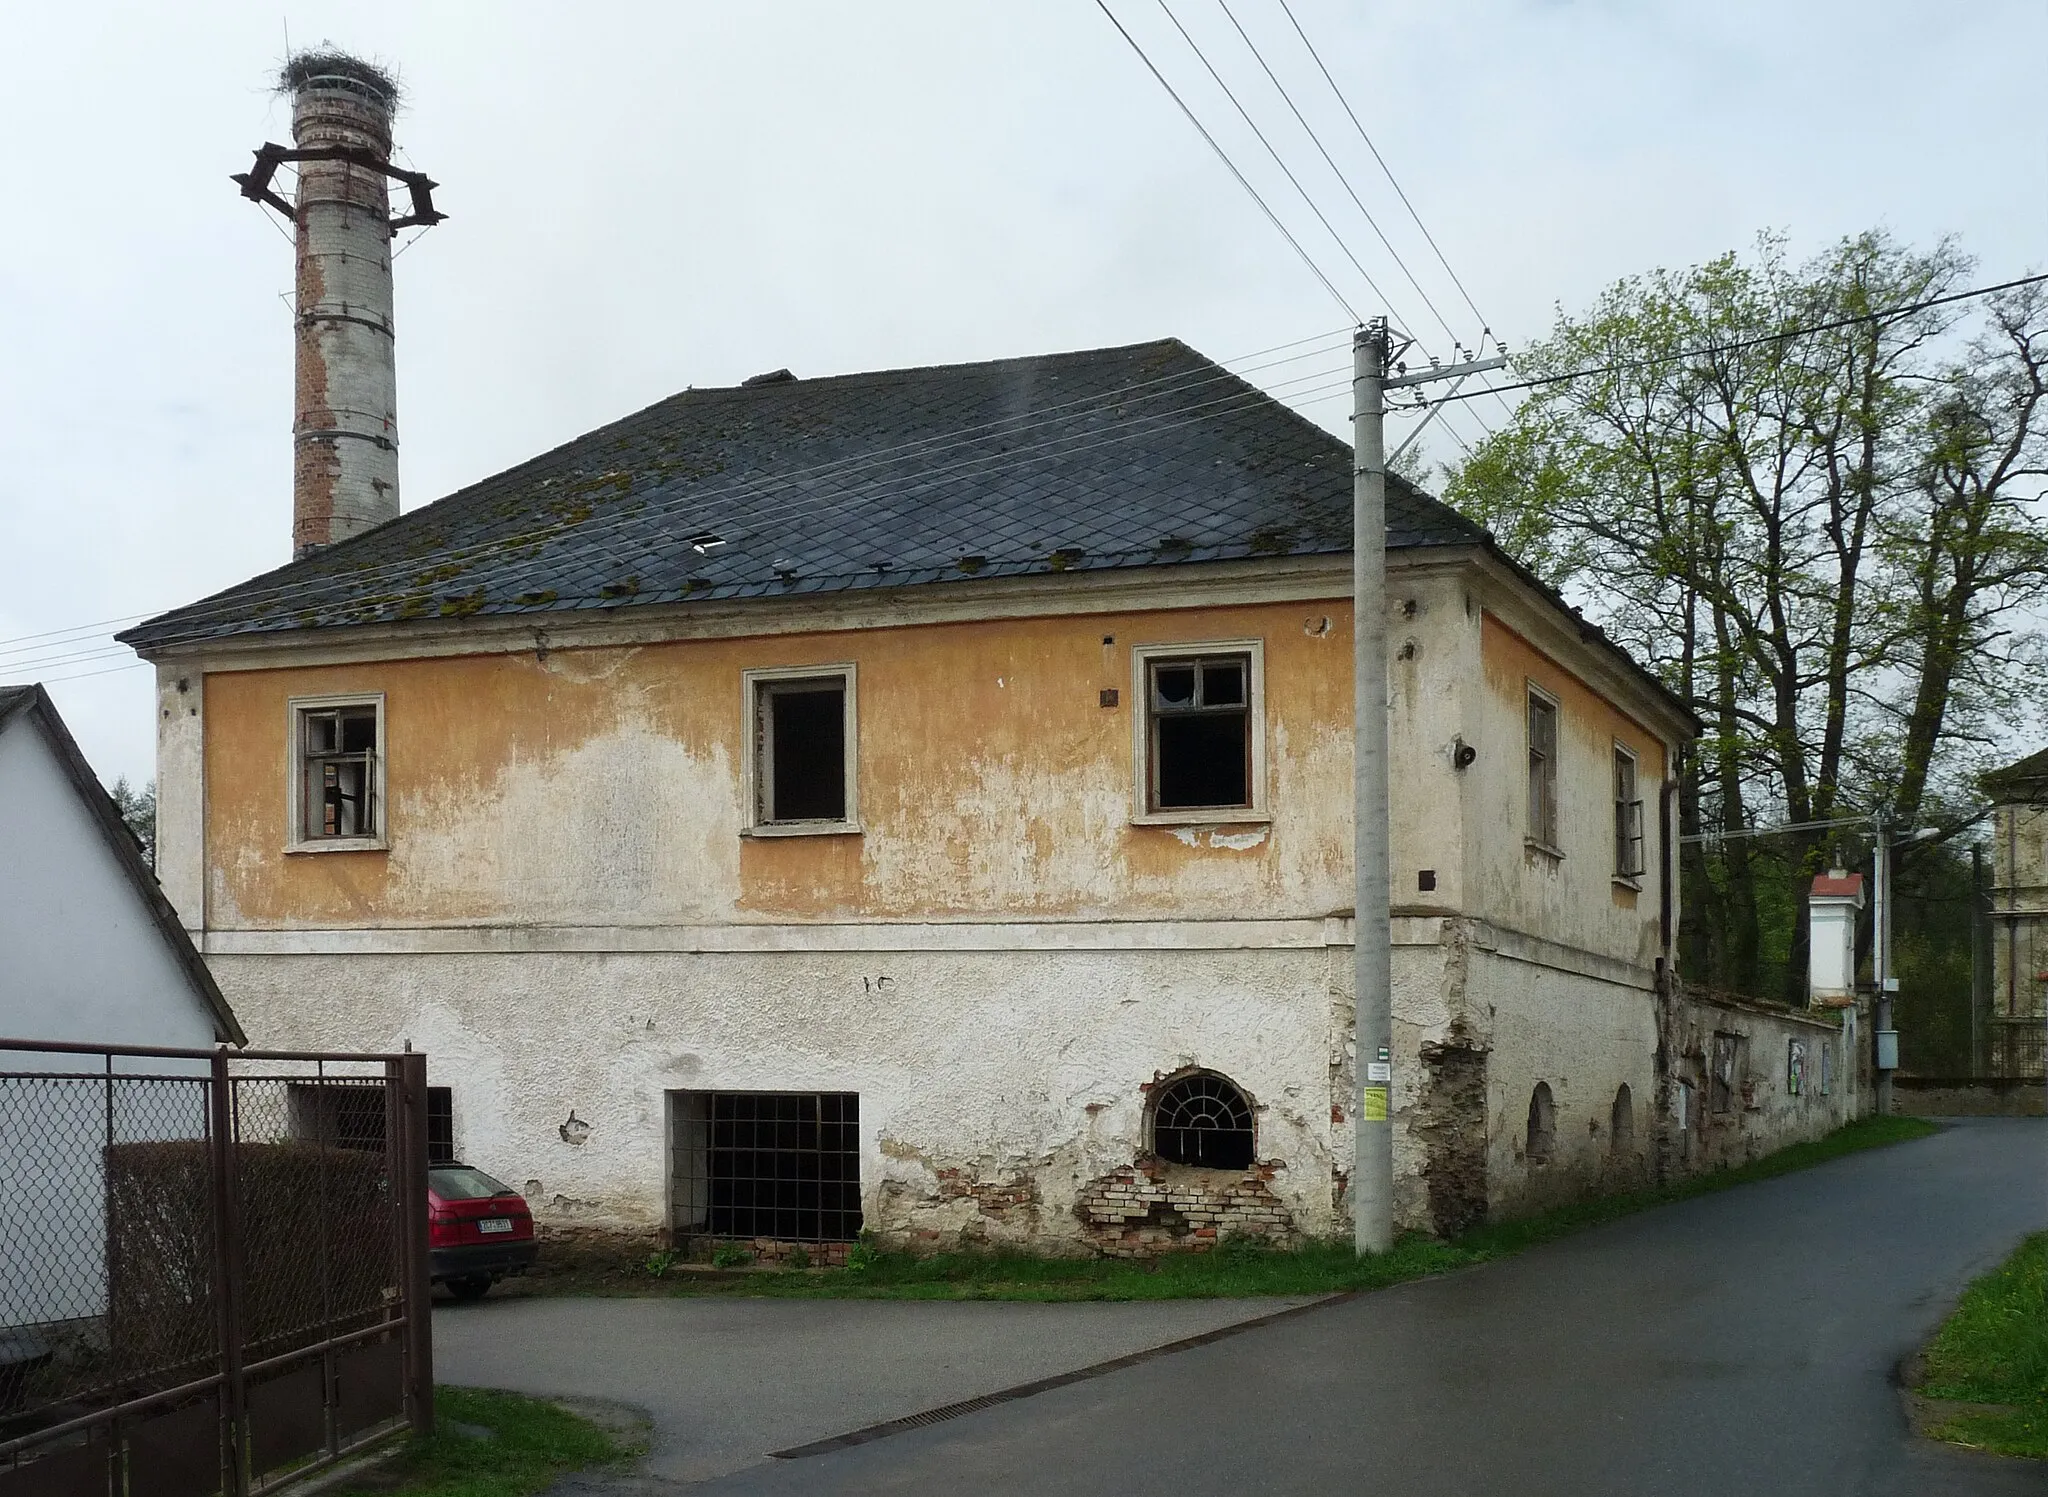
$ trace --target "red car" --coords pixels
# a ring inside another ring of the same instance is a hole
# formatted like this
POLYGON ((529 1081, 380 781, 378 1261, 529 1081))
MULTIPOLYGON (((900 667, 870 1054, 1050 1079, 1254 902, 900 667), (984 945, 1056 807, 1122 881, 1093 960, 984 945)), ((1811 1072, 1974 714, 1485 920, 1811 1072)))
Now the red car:
POLYGON ((430 1276, 433 1282, 446 1284, 457 1299, 480 1299, 501 1277, 522 1272, 535 1261, 537 1250, 530 1207, 522 1195, 478 1168, 451 1162, 431 1166, 428 1173, 430 1276))

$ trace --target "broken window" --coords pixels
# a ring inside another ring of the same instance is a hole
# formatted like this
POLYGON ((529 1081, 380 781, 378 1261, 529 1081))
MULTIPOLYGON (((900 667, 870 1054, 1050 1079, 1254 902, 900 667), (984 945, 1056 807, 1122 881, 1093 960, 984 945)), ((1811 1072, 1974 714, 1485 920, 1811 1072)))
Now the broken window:
POLYGON ((1556 703, 1532 687, 1528 696, 1528 780, 1527 837, 1548 849, 1558 846, 1557 770, 1558 708, 1556 703))
POLYGON ((1255 1140, 1252 1108, 1245 1094, 1229 1080, 1215 1073, 1199 1072, 1179 1077, 1155 1089, 1152 1099, 1152 1145, 1154 1154, 1164 1162, 1231 1170, 1249 1169, 1255 1158, 1255 1140))
POLYGON ((852 667, 812 673, 749 672, 754 748, 752 767, 754 829, 848 829, 856 820, 854 813, 852 667))
POLYGON ((1545 1163, 1551 1158, 1555 1141, 1555 1121, 1553 1096, 1546 1082, 1538 1080, 1532 1093, 1528 1114, 1525 1150, 1528 1161, 1533 1164, 1545 1163))
POLYGON ((677 1238, 706 1237, 815 1242, 852 1242, 861 1230, 858 1095, 850 1093, 680 1092, 670 1094, 672 1230, 677 1238))
POLYGON ((1638 792, 1636 755, 1617 744, 1613 753, 1613 783, 1615 826, 1615 875, 1624 878, 1640 878, 1645 871, 1644 804, 1638 792))
POLYGON ((372 700, 352 703, 294 704, 299 790, 295 831, 298 844, 379 839, 381 835, 381 701, 372 700))
POLYGON ((1148 655, 1144 658, 1146 710, 1146 809, 1150 812, 1255 809, 1255 660, 1251 651, 1182 656, 1148 655))
POLYGON ((456 1158, 453 1123, 452 1090, 447 1087, 427 1087, 426 1092, 427 1151, 430 1164, 453 1162, 456 1158))

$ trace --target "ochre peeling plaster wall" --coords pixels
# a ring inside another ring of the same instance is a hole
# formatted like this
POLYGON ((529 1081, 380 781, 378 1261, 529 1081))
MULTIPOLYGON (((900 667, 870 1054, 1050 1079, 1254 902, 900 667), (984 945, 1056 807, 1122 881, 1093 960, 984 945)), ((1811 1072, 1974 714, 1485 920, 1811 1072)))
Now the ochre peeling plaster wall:
POLYGON ((812 919, 1316 917, 1349 905, 1349 615, 1340 603, 1019 620, 210 674, 205 679, 209 929, 487 924, 609 924, 812 919), (1263 638, 1270 822, 1195 829, 1133 826, 1131 645, 1263 638), (860 836, 749 839, 742 836, 743 669, 847 662, 858 665, 860 836), (286 854, 288 698, 359 690, 386 694, 389 852, 286 854), (1116 708, 1098 705, 1103 688, 1121 692, 1116 708))
POLYGON ((1506 927, 1651 969, 1660 951, 1660 868, 1664 829, 1658 823, 1659 789, 1667 774, 1667 747, 1650 729, 1623 713, 1490 612, 1481 621, 1484 692, 1479 701, 1479 754, 1470 792, 1477 797, 1469 911, 1506 927), (1561 860, 1526 848, 1528 779, 1527 701, 1531 682, 1559 702, 1558 831, 1561 860), (1637 891, 1615 882, 1615 826, 1612 781, 1614 747, 1620 743, 1638 756, 1637 792, 1644 802, 1647 868, 1637 891))

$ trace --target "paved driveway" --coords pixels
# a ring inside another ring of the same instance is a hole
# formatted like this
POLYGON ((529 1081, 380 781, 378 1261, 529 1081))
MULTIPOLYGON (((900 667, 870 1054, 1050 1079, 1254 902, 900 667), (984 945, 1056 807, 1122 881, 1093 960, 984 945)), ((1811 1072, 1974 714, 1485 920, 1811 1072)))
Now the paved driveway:
POLYGON ((1095 1304, 707 1299, 518 1299, 439 1306, 434 1317, 436 1372, 441 1381, 549 1395, 598 1398, 642 1407, 654 1416, 655 1442, 646 1467, 649 1476, 699 1481, 761 1462, 772 1452, 988 1394, 1273 1313, 1304 1301, 1274 1300, 1095 1304))
POLYGON ((1468 1272, 1310 1309, 1220 1339, 886 1437, 787 1460, 764 1455, 1272 1313, 1284 1301, 1055 1306, 868 1302, 510 1300, 436 1312, 437 1353, 443 1380, 609 1398, 650 1408, 658 1431, 650 1472, 672 1479, 712 1478, 704 1492, 962 1492, 1191 1494, 1400 1492, 1405 1497, 1566 1494, 2043 1494, 2048 1471, 1912 1441, 1892 1373, 1946 1312, 1962 1285, 2048 1221, 2048 1122, 1975 1119, 1937 1136, 1640 1215, 1468 1272))
POLYGON ((2048 1123, 2028 1119, 1968 1121, 1934 1137, 1636 1216, 1470 1272, 1375 1293, 1107 1375, 845 1450, 748 1469, 711 1486, 711 1492, 1114 1492, 1118 1494, 1398 1493, 1405 1497, 1798 1494, 1886 1497, 2048 1493, 2048 1469, 1914 1442, 1891 1379, 1896 1366, 1940 1320, 1967 1279, 1997 1263, 2026 1231, 2048 1226, 2048 1123))

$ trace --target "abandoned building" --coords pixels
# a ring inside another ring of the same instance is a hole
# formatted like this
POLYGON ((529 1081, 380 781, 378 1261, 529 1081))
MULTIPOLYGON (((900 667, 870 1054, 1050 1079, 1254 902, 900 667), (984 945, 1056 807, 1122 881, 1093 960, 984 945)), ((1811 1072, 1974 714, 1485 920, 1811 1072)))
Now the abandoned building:
MULTIPOLYGON (((1352 1125, 1350 447, 1177 340, 983 363, 691 389, 407 515, 336 497, 353 471, 326 449, 376 439, 321 414, 389 402, 389 296, 350 357, 302 361, 293 563, 123 634, 158 669, 161 878, 247 1028, 261 1045, 425 1050, 449 1148, 518 1183, 553 1228, 807 1243, 829 1256, 864 1228, 893 1243, 1008 1242, 1059 1251, 1150 1252, 1240 1233, 1275 1241, 1345 1231, 1352 1125)), ((1843 1099, 1776 1066, 1783 1024, 1825 1049, 1839 1037, 1818 1020, 1686 1007, 1675 998, 1673 769, 1696 724, 1675 697, 1450 508, 1396 480, 1388 497, 1396 1151, 1400 1222, 1444 1231, 1832 1124, 1843 1099)))

